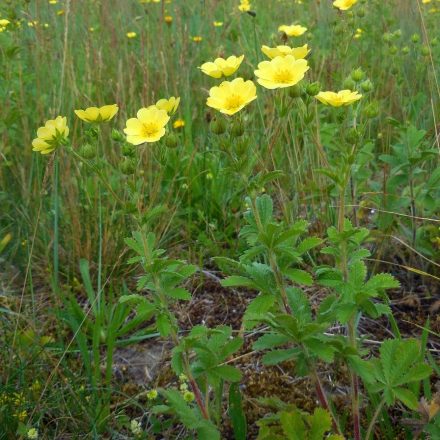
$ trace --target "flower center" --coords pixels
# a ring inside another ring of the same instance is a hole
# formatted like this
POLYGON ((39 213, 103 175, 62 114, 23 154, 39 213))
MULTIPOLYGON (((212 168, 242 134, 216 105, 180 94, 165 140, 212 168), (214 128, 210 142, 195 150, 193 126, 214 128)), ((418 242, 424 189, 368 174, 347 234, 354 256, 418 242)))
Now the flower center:
POLYGON ((290 70, 286 69, 280 69, 274 73, 274 81, 280 83, 288 83, 292 81, 292 73, 290 70))
POLYGON ((233 110, 241 106, 243 102, 241 96, 236 94, 232 94, 226 98, 225 101, 225 108, 228 110, 233 110))
POLYGON ((157 124, 150 122, 148 123, 144 123, 143 126, 143 136, 148 138, 149 137, 155 136, 158 132, 159 130, 157 124))

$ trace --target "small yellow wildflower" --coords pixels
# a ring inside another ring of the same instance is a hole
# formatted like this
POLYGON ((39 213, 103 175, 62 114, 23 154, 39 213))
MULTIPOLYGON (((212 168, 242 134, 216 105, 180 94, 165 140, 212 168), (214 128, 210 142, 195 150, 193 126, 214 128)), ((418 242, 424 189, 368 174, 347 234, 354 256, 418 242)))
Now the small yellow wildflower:
POLYGON ((220 84, 220 86, 212 87, 209 92, 209 96, 207 100, 207 104, 208 106, 218 110, 222 113, 229 115, 232 115, 238 112, 248 104, 257 98, 255 85, 251 80, 246 81, 242 78, 237 78, 232 81, 225 81, 220 84))
POLYGON ((173 128, 175 129, 179 129, 184 127, 185 125, 185 121, 182 119, 177 119, 173 124, 173 128))
POLYGON ((157 398, 158 397, 158 393, 156 389, 152 389, 147 392, 147 396, 148 400, 153 400, 157 398))
POLYGON ((133 419, 130 423, 130 429, 133 435, 138 436, 140 436, 142 433, 142 427, 139 421, 133 419))
POLYGON ((244 55, 238 56, 240 57, 231 56, 226 59, 220 58, 215 59, 214 62, 207 62, 203 64, 199 68, 205 74, 214 78, 220 78, 223 76, 227 77, 235 73, 238 69, 244 59, 244 55))
POLYGON ((147 108, 141 108, 137 113, 137 117, 127 120, 124 132, 127 136, 127 142, 128 142, 134 145, 139 145, 143 143, 149 143, 156 142, 164 136, 165 132, 165 126, 168 122, 170 118, 165 110, 158 109, 156 106, 151 106, 147 108))
POLYGON ((342 11, 344 11, 350 9, 353 5, 357 3, 358 0, 335 0, 332 5, 342 11))
POLYGON ((301 59, 305 58, 310 51, 307 44, 303 45, 305 46, 300 47, 292 48, 286 45, 282 45, 271 48, 267 46, 263 45, 261 49, 263 53, 272 59, 278 56, 283 56, 292 55, 296 59, 301 59))
POLYGON ((199 43, 204 39, 200 36, 194 36, 193 38, 192 36, 192 41, 198 43, 199 43))
POLYGON ((307 30, 307 28, 300 25, 282 25, 277 29, 281 32, 283 32, 289 37, 297 37, 303 35, 307 30))
POLYGON ((276 57, 270 61, 263 61, 258 64, 258 69, 254 72, 258 79, 258 83, 264 87, 270 89, 289 87, 294 85, 304 78, 305 73, 309 70, 308 62, 304 59, 300 59, 296 60, 293 55, 286 55, 285 57, 279 56, 276 57))
POLYGON ((132 39, 136 37, 137 35, 137 33, 133 31, 128 32, 126 34, 127 38, 132 39))
POLYGON ((22 410, 24 411, 20 411, 13 414, 15 418, 22 422, 27 419, 28 414, 26 410, 22 410))
POLYGON ((7 19, 0 19, 0 26, 3 27, 7 27, 10 23, 11 22, 7 19))
POLYGON ((164 17, 164 21, 168 24, 171 24, 173 20, 173 17, 169 15, 168 15, 164 17))
POLYGON ((183 394, 183 397, 186 402, 190 402, 194 401, 195 397, 194 393, 189 391, 185 391, 183 394))
POLYGON ((96 31, 95 30, 95 28, 93 27, 89 27, 89 31, 92 32, 96 31))
POLYGON ((54 5, 58 3, 58 0, 49 0, 49 4, 54 5))
POLYGON ((175 97, 173 96, 168 99, 161 99, 157 101, 155 105, 158 109, 166 111, 168 115, 171 115, 175 113, 180 103, 180 97, 175 97))
POLYGON ((247 12, 251 10, 251 5, 249 1, 250 0, 240 0, 240 6, 239 4, 238 9, 242 12, 247 12))
POLYGON ((43 127, 40 127, 37 131, 37 137, 32 141, 33 151, 37 151, 43 154, 49 154, 65 142, 69 133, 69 129, 67 126, 67 117, 58 116, 53 120, 48 120, 43 127))
POLYGON ((347 106, 361 99, 363 97, 356 91, 347 90, 343 90, 336 93, 331 91, 320 92, 316 97, 319 101, 326 105, 329 105, 335 107, 347 106))
POLYGON ((62 8, 61 10, 58 10, 57 13, 58 16, 61 16, 65 14, 65 12, 62 8))
POLYGON ((116 114, 119 110, 117 104, 110 105, 106 105, 99 108, 95 107, 90 107, 83 110, 74 110, 77 117, 84 121, 89 123, 102 122, 106 122, 111 120, 116 114))
POLYGON ((358 28, 357 27, 355 34, 354 33, 354 38, 357 39, 361 38, 364 31, 362 30, 364 29, 358 28))
POLYGON ((214 27, 221 27, 223 26, 223 22, 219 21, 214 21, 213 24, 214 27))
POLYGON ((28 430, 27 434, 27 438, 31 440, 35 440, 38 439, 38 433, 37 429, 33 428, 32 428, 28 430))

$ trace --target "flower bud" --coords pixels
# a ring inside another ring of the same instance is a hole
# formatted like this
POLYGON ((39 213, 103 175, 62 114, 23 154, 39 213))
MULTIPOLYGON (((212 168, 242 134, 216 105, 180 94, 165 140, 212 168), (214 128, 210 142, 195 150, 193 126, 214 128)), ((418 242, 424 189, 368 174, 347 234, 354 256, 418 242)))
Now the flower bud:
POLYGON ((136 169, 136 163, 134 159, 126 157, 120 165, 120 169, 123 174, 127 175, 131 175, 135 173, 136 169))
POLYGON ((123 134, 118 130, 114 128, 113 127, 111 134, 112 139, 117 142, 124 142, 125 140, 125 138, 123 134))
POLYGON ((419 41, 420 43, 420 36, 417 34, 413 34, 411 37, 411 39, 412 43, 417 44, 419 41))
POLYGON ((400 38, 402 35, 402 31, 399 29, 395 31, 393 35, 396 38, 400 38))
POLYGON ((398 47, 394 45, 393 45, 389 48, 389 52, 392 56, 393 55, 397 54, 398 50, 398 47))
POLYGON ((424 45, 421 49, 421 54, 424 56, 429 56, 430 52, 429 47, 425 46, 424 45))
POLYGON ((352 78, 350 77, 346 79, 345 79, 343 83, 343 87, 346 89, 352 90, 355 89, 356 85, 352 78))
POLYGON ((391 43, 393 38, 393 35, 391 33, 387 32, 383 35, 383 40, 387 43, 391 43))
POLYGON ((210 128, 212 132, 213 133, 219 135, 223 134, 226 130, 226 124, 224 120, 225 119, 219 119, 215 118, 210 124, 210 128))
POLYGON ((178 146, 179 140, 177 135, 173 133, 171 133, 166 137, 165 142, 166 147, 171 148, 175 148, 178 146))
POLYGON ((319 93, 321 88, 319 82, 315 82, 308 84, 306 87, 306 91, 307 95, 311 96, 315 96, 319 93))
POLYGON ((372 82, 368 79, 364 81, 360 84, 360 86, 361 90, 366 93, 372 91, 373 87, 373 86, 372 82))
POLYGON ((236 122, 235 120, 231 128, 231 135, 234 137, 239 137, 243 135, 245 130, 244 127, 243 123, 241 121, 237 120, 236 122))
POLYGON ((123 156, 130 157, 134 157, 135 155, 136 149, 134 145, 128 143, 124 143, 122 146, 121 151, 123 156))
POLYGON ((358 9, 357 14, 358 17, 362 18, 366 15, 366 11, 365 8, 362 7, 358 9))
POLYGON ((299 84, 297 84, 288 88, 288 95, 293 99, 299 98, 303 95, 304 91, 302 86, 299 84))
POLYGON ((407 46, 406 46, 402 48, 402 54, 406 55, 410 52, 410 48, 407 46))
POLYGON ((377 101, 372 101, 364 108, 363 112, 366 117, 370 119, 372 119, 378 116, 379 112, 379 105, 377 101))
POLYGON ((398 72, 398 68, 396 66, 392 66, 390 70, 390 72, 394 75, 396 75, 398 72))
POLYGON ((359 141, 360 137, 360 133, 358 132, 356 128, 352 127, 347 132, 345 138, 347 142, 351 144, 355 144, 359 141))
POLYGON ((438 38, 436 37, 434 38, 433 38, 431 42, 431 46, 437 46, 438 44, 438 38))
POLYGON ((80 156, 86 159, 93 159, 96 155, 96 147, 88 143, 84 144, 80 147, 79 152, 80 156))
POLYGON ((365 77, 365 74, 361 68, 356 68, 358 69, 353 70, 351 74, 351 79, 356 82, 362 81, 365 77))

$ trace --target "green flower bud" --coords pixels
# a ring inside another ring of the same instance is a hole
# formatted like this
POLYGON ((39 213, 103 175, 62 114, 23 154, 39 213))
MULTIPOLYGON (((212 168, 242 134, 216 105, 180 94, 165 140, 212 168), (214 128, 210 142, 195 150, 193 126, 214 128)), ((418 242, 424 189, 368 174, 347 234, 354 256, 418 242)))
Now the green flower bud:
POLYGON ((393 38, 393 35, 391 33, 387 32, 383 35, 383 40, 387 43, 391 43, 393 38))
POLYGON ((179 140, 178 136, 176 134, 172 133, 171 133, 166 137, 165 142, 166 147, 171 148, 175 148, 178 146, 179 140))
POLYGON ((356 68, 358 69, 353 70, 351 74, 351 79, 356 82, 362 81, 365 77, 365 74, 361 68, 356 68))
POLYGON ((219 135, 223 134, 226 130, 226 124, 224 120, 225 119, 219 119, 215 118, 210 124, 210 128, 212 132, 213 133, 219 135))
POLYGON ((438 44, 438 38, 436 37, 434 38, 433 38, 431 42, 431 46, 437 46, 438 44))
POLYGON ((304 91, 303 87, 299 84, 297 84, 288 88, 288 95, 293 99, 299 98, 303 95, 304 91))
POLYGON ((135 156, 136 148, 134 145, 128 143, 124 143, 122 146, 121 151, 123 156, 129 157, 133 157, 135 156))
POLYGON ((123 174, 127 175, 131 175, 135 173, 136 169, 136 163, 134 159, 126 157, 120 165, 120 169, 123 174))
POLYGON ((114 128, 113 127, 111 134, 112 139, 117 142, 124 142, 125 140, 125 136, 118 130, 114 128))
POLYGON ((352 78, 350 77, 344 80, 343 85, 344 89, 348 89, 351 90, 355 89, 356 85, 352 78))
POLYGON ((420 43, 420 36, 417 34, 413 34, 411 37, 411 39, 412 43, 417 44, 419 41, 420 43))
POLYGON ((366 93, 371 91, 373 89, 373 85, 371 81, 368 79, 364 81, 360 84, 360 86, 361 90, 366 93))
POLYGON ((410 48, 407 46, 406 46, 402 48, 402 54, 406 55, 410 52, 410 48))
POLYGON ((378 116, 379 114, 379 105, 377 101, 372 101, 364 108, 363 112, 366 117, 370 119, 372 119, 378 116))
POLYGON ((358 17, 362 18, 366 15, 366 11, 364 7, 362 7, 358 9, 357 14, 358 17))
POLYGON ((402 35, 402 31, 399 29, 395 31, 393 35, 396 38, 400 38, 402 35))
POLYGON ((389 48, 389 52, 392 56, 393 55, 397 54, 398 50, 398 47, 394 45, 393 45, 389 48))
POLYGON ((96 155, 96 147, 88 143, 86 143, 80 147, 79 152, 80 156, 86 159, 93 159, 96 155))
POLYGON ((99 133, 99 129, 97 126, 91 125, 85 132, 86 137, 90 139, 95 139, 97 138, 99 133))
POLYGON ((316 96, 320 91, 321 87, 319 82, 315 82, 308 84, 306 87, 306 91, 307 95, 312 96, 316 96))
POLYGON ((356 128, 352 127, 347 132, 345 136, 346 141, 351 144, 355 144, 359 141, 360 137, 360 133, 358 132, 356 128))
POLYGON ((429 47, 425 46, 424 45, 421 49, 421 54, 424 56, 429 56, 430 52, 429 47))
POLYGON ((243 123, 240 121, 234 121, 234 122, 231 128, 231 135, 234 137, 239 137, 243 135, 245 130, 244 127, 243 123))
POLYGON ((392 66, 390 70, 390 72, 394 75, 396 75, 398 72, 398 68, 396 66, 392 66))

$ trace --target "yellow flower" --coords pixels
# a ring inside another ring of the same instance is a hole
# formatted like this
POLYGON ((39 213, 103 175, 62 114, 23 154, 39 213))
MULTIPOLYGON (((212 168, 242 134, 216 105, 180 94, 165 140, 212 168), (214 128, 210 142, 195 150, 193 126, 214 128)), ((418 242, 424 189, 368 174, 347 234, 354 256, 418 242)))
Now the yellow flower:
POLYGON ((3 27, 7 27, 10 23, 11 22, 7 19, 0 19, 0 26, 3 27))
POLYGON ((49 4, 54 5, 58 3, 58 0, 49 0, 49 4))
POLYGON ((147 108, 141 108, 137 113, 137 118, 132 118, 127 120, 124 132, 127 136, 127 142, 128 142, 134 145, 139 145, 146 142, 151 143, 157 141, 165 135, 165 126, 170 118, 165 110, 158 109, 156 106, 151 106, 147 108))
POLYGON ((174 96, 173 96, 168 99, 161 99, 157 101, 155 105, 158 109, 163 110, 164 110, 170 115, 174 114, 176 112, 180 102, 180 97, 175 98, 174 96))
POLYGON ((62 9, 57 11, 57 15, 60 16, 64 15, 65 11, 62 9))
POLYGON ((152 389, 147 392, 147 397, 149 400, 153 400, 157 398, 158 394, 157 390, 156 389, 152 389))
POLYGON ((209 92, 209 96, 207 100, 207 104, 208 106, 218 110, 222 113, 229 115, 232 115, 238 112, 248 104, 257 98, 255 84, 251 81, 246 81, 242 78, 237 78, 232 81, 225 81, 220 84, 220 86, 212 87, 209 92))
POLYGON ((357 27, 356 32, 354 36, 355 40, 356 39, 362 38, 361 37, 364 31, 362 30, 364 29, 358 28, 357 27))
POLYGON ((249 1, 250 0, 240 0, 240 6, 239 4, 238 9, 242 12, 247 12, 251 10, 251 5, 249 1))
POLYGON ((38 439, 38 433, 37 429, 33 428, 32 428, 28 430, 27 434, 27 438, 31 440, 35 440, 38 439))
POLYGON ((285 45, 276 46, 275 48, 271 48, 267 46, 263 45, 261 49, 263 53, 267 56, 272 59, 277 56, 281 56, 292 55, 296 59, 301 59, 305 58, 310 51, 307 44, 303 45, 305 46, 293 48, 285 45))
POLYGON ((214 21, 213 24, 214 27, 219 27, 223 26, 223 22, 218 21, 214 21))
POLYGON ((336 93, 330 91, 320 92, 316 97, 319 101, 326 105, 331 105, 329 106, 337 107, 346 106, 351 104, 356 101, 360 100, 363 97, 356 91, 347 90, 343 90, 336 93))
POLYGON ((168 24, 171 24, 173 20, 173 17, 169 15, 168 15, 164 17, 164 21, 168 24))
POLYGON ((307 28, 300 25, 282 25, 277 29, 281 32, 283 32, 289 37, 297 37, 303 35, 307 30, 307 28))
POLYGON ((115 116, 118 111, 118 107, 116 103, 111 105, 106 105, 99 108, 95 107, 90 107, 84 110, 74 110, 77 117, 84 121, 89 123, 98 122, 106 122, 111 120, 115 116))
POLYGON ((243 55, 239 57, 231 56, 226 59, 220 58, 215 59, 214 62, 208 62, 199 67, 205 74, 214 78, 220 78, 223 76, 227 77, 235 73, 241 64, 245 56, 243 55))
POLYGON ((131 31, 126 33, 127 38, 132 39, 136 37, 137 36, 136 32, 131 31))
POLYGON ((53 120, 48 120, 43 127, 40 127, 37 131, 37 137, 32 142, 33 151, 37 151, 43 154, 48 154, 55 150, 60 145, 64 143, 67 138, 69 133, 69 129, 67 126, 67 117, 58 116, 53 120))
POLYGON ((258 64, 258 69, 254 72, 258 79, 258 83, 264 87, 270 89, 282 88, 292 86, 296 84, 303 79, 305 74, 309 68, 307 61, 304 59, 300 59, 296 60, 293 55, 286 55, 285 57, 279 56, 276 57, 270 61, 263 61, 258 64))
POLYGON ((353 5, 357 3, 358 0, 336 0, 333 2, 333 6, 343 11, 350 9, 353 5))
POLYGON ((185 126, 185 121, 182 119, 177 119, 173 124, 173 128, 177 129, 182 128, 185 126))
POLYGON ((199 43, 201 42, 203 38, 200 36, 195 36, 193 37, 192 38, 193 42, 199 43))

